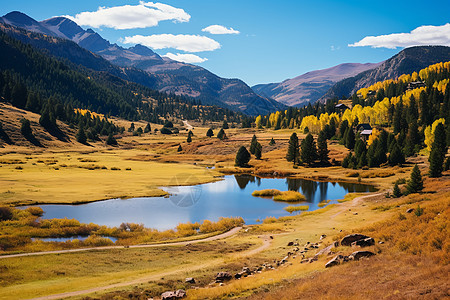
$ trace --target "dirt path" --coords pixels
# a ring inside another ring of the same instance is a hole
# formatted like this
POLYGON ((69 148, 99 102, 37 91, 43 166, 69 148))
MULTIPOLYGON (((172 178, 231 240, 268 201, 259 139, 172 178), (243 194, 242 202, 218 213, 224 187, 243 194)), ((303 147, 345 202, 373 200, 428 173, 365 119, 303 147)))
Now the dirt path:
POLYGON ((385 191, 374 194, 372 194, 360 196, 355 198, 349 202, 350 205, 343 206, 342 209, 335 214, 330 217, 333 218, 334 218, 341 214, 345 211, 347 211, 348 207, 354 207, 360 205, 361 201, 364 199, 373 197, 385 194, 387 192, 385 191))
MULTIPOLYGON (((31 299, 32 300, 46 300, 59 299, 84 295, 102 291, 112 289, 144 283, 157 280, 161 278, 183 272, 191 272, 202 269, 222 264, 224 263, 224 259, 220 258, 199 265, 187 267, 165 272, 150 275, 139 278, 134 280, 117 283, 83 290, 63 293, 40 297, 31 299)), ((260 236, 263 240, 263 244, 257 248, 239 254, 239 256, 244 257, 253 255, 258 253, 266 249, 270 246, 271 242, 268 236, 260 236)), ((239 227, 226 233, 228 237, 233 234, 230 234, 230 232, 239 228, 239 227)), ((205 241, 206 239, 202 240, 205 241)))
MULTIPOLYGON (((243 227, 236 227, 226 232, 218 235, 217 235, 201 239, 177 242, 157 244, 132 245, 126 248, 149 248, 167 246, 181 246, 189 244, 212 241, 229 237, 235 234, 240 231, 243 227)), ((19 257, 32 256, 55 254, 67 253, 98 250, 119 249, 124 249, 124 246, 105 246, 103 247, 86 248, 63 250, 49 251, 26 253, 7 255, 0 256, 0 259, 19 257)))
POLYGON ((183 122, 185 127, 186 127, 187 130, 192 130, 193 128, 193 126, 189 124, 187 120, 183 120, 182 122, 183 122))

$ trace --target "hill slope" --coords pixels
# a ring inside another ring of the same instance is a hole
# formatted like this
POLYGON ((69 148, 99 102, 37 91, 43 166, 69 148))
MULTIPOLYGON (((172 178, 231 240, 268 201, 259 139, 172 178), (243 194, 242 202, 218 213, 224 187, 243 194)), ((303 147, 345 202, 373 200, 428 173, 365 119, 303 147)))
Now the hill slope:
POLYGON ((336 83, 319 101, 324 101, 336 97, 349 96, 361 88, 370 86, 376 82, 395 78, 403 74, 409 74, 420 70, 430 65, 444 61, 450 61, 450 47, 442 46, 418 46, 416 47, 406 48, 374 69, 363 72, 353 77, 344 79, 336 83))
MULTIPOLYGON (((151 79, 136 81, 140 78, 132 80, 164 92, 190 96, 200 100, 204 103, 213 104, 243 112, 250 115, 264 114, 284 108, 285 106, 273 100, 264 98, 254 93, 252 89, 242 81, 238 79, 226 79, 218 76, 201 67, 174 61, 167 58, 162 58, 150 49, 140 45, 126 49, 115 44, 111 44, 97 33, 90 29, 84 30, 74 22, 64 17, 58 17, 39 22, 20 12, 12 12, 0 18, 1 22, 19 27, 24 29, 73 41, 82 47, 99 55, 114 64, 123 67, 131 67, 149 72, 151 79)), ((65 57, 75 62, 71 57, 65 57)))
POLYGON ((255 85, 252 88, 255 92, 264 97, 269 97, 289 106, 300 106, 315 102, 320 98, 337 82, 345 78, 354 76, 364 71, 378 67, 381 63, 372 64, 372 63, 361 64, 357 63, 345 63, 327 69, 312 71, 291 79, 288 79, 280 83, 275 83, 255 85))

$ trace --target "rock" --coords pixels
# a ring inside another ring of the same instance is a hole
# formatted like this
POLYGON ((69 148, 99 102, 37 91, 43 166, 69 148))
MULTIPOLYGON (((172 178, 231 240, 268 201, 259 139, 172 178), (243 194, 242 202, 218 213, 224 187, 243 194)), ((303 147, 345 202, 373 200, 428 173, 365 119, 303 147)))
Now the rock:
POLYGON ((288 242, 287 246, 293 246, 294 242, 290 241, 292 242, 288 242))
POLYGON ((375 244, 375 242, 373 238, 365 238, 367 239, 362 239, 354 242, 350 245, 355 246, 366 247, 371 246, 375 244))
POLYGON ((238 273, 237 273, 234 275, 235 279, 240 279, 242 277, 242 273, 240 272, 238 273))
POLYGON ((406 210, 406 213, 410 213, 414 212, 414 209, 412 208, 410 208, 406 210))
POLYGON ((273 236, 269 236, 270 239, 273 239, 273 236))
POLYGON ((294 252, 298 252, 299 250, 298 246, 297 248, 296 246, 293 250, 294 252))
POLYGON ((360 234, 350 234, 352 235, 348 235, 343 238, 340 243, 343 246, 351 246, 352 243, 359 240, 369 238, 368 236, 360 234))
POLYGON ((349 256, 355 260, 359 260, 361 258, 370 257, 375 255, 375 253, 368 251, 358 251, 354 252, 349 256))
POLYGON ((304 259, 299 263, 303 264, 304 263, 308 263, 309 261, 309 259, 304 259))
POLYGON ((344 256, 342 255, 338 255, 336 256, 332 259, 326 263, 325 267, 328 268, 334 266, 339 265, 344 258, 344 256))
POLYGON ((185 281, 187 283, 195 284, 196 282, 194 278, 186 278, 185 281))
POLYGON ((217 283, 218 283, 232 279, 232 275, 228 272, 219 272, 218 274, 217 272, 216 278, 217 279, 215 279, 217 283))
POLYGON ((322 239, 326 238, 326 235, 324 234, 320 236, 320 240, 324 240, 322 239))
POLYGON ((186 291, 181 289, 180 290, 174 291, 167 291, 161 294, 161 299, 164 300, 170 300, 181 299, 185 297, 186 297, 186 291))
POLYGON ((315 256, 318 256, 323 254, 325 255, 329 255, 331 251, 331 249, 332 249, 338 246, 338 242, 335 242, 330 245, 317 252, 315 256))
POLYGON ((384 241, 380 241, 377 243, 381 244, 384 244, 384 241))
POLYGON ((299 246, 298 242, 296 242, 292 245, 295 246, 299 246))

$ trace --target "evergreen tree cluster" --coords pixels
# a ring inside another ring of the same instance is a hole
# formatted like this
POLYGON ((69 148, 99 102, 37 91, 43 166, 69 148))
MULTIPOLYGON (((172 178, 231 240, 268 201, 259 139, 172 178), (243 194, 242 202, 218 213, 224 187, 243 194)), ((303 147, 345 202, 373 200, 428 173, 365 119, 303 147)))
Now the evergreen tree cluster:
POLYGON ((73 109, 78 108, 96 112, 108 116, 112 115, 131 120, 146 120, 160 125, 164 119, 171 118, 198 120, 220 121, 226 119, 232 122, 239 123, 242 118, 241 114, 224 108, 202 105, 200 101, 189 97, 163 93, 151 89, 113 76, 104 72, 97 72, 72 63, 67 60, 57 59, 44 53, 1 32, 0 34, 0 97, 14 106, 44 115, 40 124, 50 131, 56 129, 56 119, 69 123, 74 117, 73 109))

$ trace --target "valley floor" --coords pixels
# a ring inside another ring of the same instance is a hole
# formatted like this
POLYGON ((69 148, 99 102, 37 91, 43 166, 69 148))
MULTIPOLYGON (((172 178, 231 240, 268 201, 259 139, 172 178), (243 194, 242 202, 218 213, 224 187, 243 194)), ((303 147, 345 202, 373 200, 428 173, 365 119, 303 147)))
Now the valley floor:
MULTIPOLYGON (((291 130, 279 130, 227 129, 228 140, 205 137, 207 128, 193 124, 193 143, 186 143, 186 133, 170 136, 154 134, 139 137, 126 135, 119 140, 120 147, 107 147, 100 145, 85 146, 74 143, 67 149, 64 145, 32 149, 22 142, 0 148, 0 205, 23 205, 35 203, 79 203, 119 197, 153 196, 165 194, 159 187, 170 185, 189 185, 219 180, 222 174, 246 172, 262 176, 290 176, 327 181, 350 181, 377 185, 379 191, 371 195, 349 196, 338 204, 329 205, 316 211, 277 219, 268 218, 259 225, 247 226, 217 240, 146 247, 132 247, 2 258, 0 262, 0 299, 56 299, 63 298, 86 299, 139 299, 158 298, 163 291, 186 288, 188 299, 235 298, 266 299, 377 299, 385 297, 390 299, 443 298, 450 297, 450 287, 448 281, 450 242, 448 236, 450 209, 450 172, 438 179, 426 178, 423 193, 393 198, 384 197, 395 181, 409 178, 413 163, 417 163, 425 175, 427 167, 427 156, 421 155, 411 159, 405 167, 387 167, 365 170, 350 170, 339 167, 319 168, 294 167, 284 159, 291 130), (317 252, 350 233, 362 233, 374 238, 376 243, 364 249, 376 253, 374 257, 325 269, 325 263, 338 254, 348 255, 359 248, 340 246, 310 262, 317 252), (242 144, 248 147, 254 132, 263 146, 263 160, 251 160, 249 169, 234 168, 235 153, 242 144), (214 282, 216 272, 229 272, 233 275, 246 266, 254 270, 270 263, 275 269, 265 268, 245 278, 227 281, 222 285, 214 282), (286 263, 276 266, 296 246, 287 246, 291 242, 299 243, 300 251, 286 259, 286 263), (195 277, 195 284, 185 282, 186 277, 195 277), (318 249, 309 248, 308 243, 317 243, 318 249), (273 146, 267 145, 272 137, 277 141, 273 146), (176 151, 180 143, 183 151, 176 151)), ((333 140, 329 145, 331 158, 342 160, 348 150, 333 140)))

